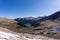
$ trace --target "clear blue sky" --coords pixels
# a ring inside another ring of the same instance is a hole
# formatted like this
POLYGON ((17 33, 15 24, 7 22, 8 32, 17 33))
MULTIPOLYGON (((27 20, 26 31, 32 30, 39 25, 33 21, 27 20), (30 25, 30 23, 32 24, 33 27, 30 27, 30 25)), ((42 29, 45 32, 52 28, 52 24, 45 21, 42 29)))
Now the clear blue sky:
POLYGON ((0 0, 0 17, 14 18, 21 17, 29 17, 30 16, 35 17, 42 16, 49 15, 55 12, 60 10, 60 0, 0 0))

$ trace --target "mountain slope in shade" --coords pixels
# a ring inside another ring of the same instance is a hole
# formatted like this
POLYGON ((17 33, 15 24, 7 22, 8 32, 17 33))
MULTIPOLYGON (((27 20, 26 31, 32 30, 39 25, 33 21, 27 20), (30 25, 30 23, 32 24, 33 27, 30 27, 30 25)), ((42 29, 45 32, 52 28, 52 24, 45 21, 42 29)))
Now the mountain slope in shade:
MULTIPOLYGON (((40 19, 40 23, 39 21, 38 24, 44 22, 46 22, 47 24, 47 25, 51 23, 50 22, 52 22, 54 22, 50 24, 56 23, 55 25, 58 24, 60 24, 60 11, 57 12, 54 13, 54 14, 44 17, 40 19), (49 22, 47 21, 51 21, 49 22)), ((46 23, 44 23, 44 24, 45 24, 46 23)))
MULTIPOLYGON (((60 11, 56 12, 51 15, 42 17, 33 18, 35 17, 29 17, 21 18, 17 18, 14 20, 20 23, 20 25, 24 25, 25 27, 25 24, 30 24, 32 26, 39 26, 36 24, 42 23, 40 22, 45 22, 46 20, 46 23, 49 19, 50 21, 55 23, 56 22, 58 24, 60 24, 59 21, 60 23, 60 11)), ((49 24, 49 23, 48 22, 48 24, 49 24)))
POLYGON ((32 26, 39 21, 40 17, 38 18, 30 17, 27 17, 23 18, 19 18, 13 19, 18 22, 19 22, 22 27, 23 25, 27 27, 27 26, 29 26, 24 24, 28 24, 32 26))
POLYGON ((60 18, 60 11, 57 12, 49 16, 49 20, 50 19, 54 20, 60 18))

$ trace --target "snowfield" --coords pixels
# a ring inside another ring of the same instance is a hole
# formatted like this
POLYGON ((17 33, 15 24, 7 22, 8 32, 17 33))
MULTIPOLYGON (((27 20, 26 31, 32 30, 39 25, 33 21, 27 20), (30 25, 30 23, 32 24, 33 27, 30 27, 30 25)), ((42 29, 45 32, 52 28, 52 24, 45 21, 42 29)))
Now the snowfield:
POLYGON ((1 31, 0 32, 0 40, 53 40, 51 39, 46 39, 48 38, 45 39, 44 37, 40 36, 33 36, 29 34, 24 34, 26 35, 22 34, 17 35, 19 34, 17 34, 9 33, 1 31))
POLYGON ((19 36, 18 35, 5 32, 0 31, 0 40, 4 39, 7 40, 19 40, 19 36))

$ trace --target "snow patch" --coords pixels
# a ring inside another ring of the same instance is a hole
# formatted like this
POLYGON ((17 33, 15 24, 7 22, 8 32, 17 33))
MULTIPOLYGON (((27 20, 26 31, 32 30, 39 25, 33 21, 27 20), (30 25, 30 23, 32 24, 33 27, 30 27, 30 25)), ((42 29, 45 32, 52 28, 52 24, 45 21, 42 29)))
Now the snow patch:
MULTIPOLYGON (((14 34, 1 31, 0 32, 0 40, 39 40, 43 40, 44 37, 40 36, 39 36, 36 38, 37 37, 32 38, 34 37, 30 38, 28 36, 28 39, 25 35, 21 34, 14 34), (38 38, 40 37, 40 39, 38 38)), ((27 35, 29 36, 28 33, 27 35)))

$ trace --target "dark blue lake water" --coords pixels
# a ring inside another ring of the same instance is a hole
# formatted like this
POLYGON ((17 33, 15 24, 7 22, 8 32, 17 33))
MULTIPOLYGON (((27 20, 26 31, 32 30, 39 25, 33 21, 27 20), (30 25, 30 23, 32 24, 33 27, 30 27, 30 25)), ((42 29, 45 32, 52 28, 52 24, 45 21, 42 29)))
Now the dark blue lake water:
POLYGON ((60 27, 57 27, 56 30, 60 32, 60 27))

